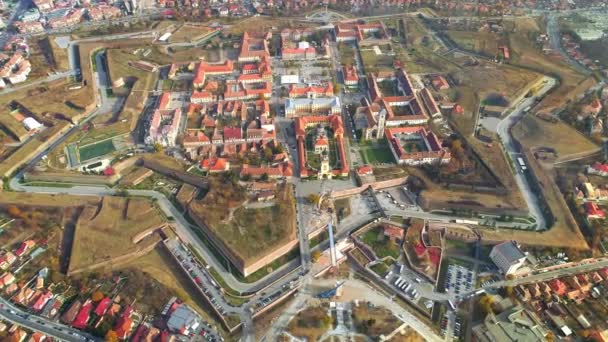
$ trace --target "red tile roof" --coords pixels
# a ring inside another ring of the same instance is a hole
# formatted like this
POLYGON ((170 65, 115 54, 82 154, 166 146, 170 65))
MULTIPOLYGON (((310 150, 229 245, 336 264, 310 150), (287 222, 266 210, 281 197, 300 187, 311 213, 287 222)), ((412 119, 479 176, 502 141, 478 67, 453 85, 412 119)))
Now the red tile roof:
POLYGON ((89 300, 88 302, 84 304, 78 313, 76 317, 72 323, 72 327, 79 329, 83 329, 86 328, 88 320, 89 320, 92 307, 92 304, 89 300))
POLYGON ((345 81, 348 82, 358 82, 359 78, 356 67, 351 65, 352 66, 344 66, 343 69, 343 76, 345 81))
POLYGON ((315 146, 328 146, 329 144, 328 140, 325 138, 320 138, 315 141, 315 146))
POLYGON ((167 109, 171 99, 170 97, 170 93, 168 92, 163 92, 160 99, 158 109, 165 110, 163 109, 167 109))
POLYGON ((605 213, 596 203, 592 202, 587 202, 583 204, 588 217, 592 217, 603 218, 605 217, 605 213))
POLYGON ((334 93, 332 85, 327 84, 324 86, 312 86, 300 87, 302 86, 291 85, 289 89, 289 97, 295 97, 307 95, 312 94, 319 96, 333 96, 334 93))
POLYGON ((99 317, 103 316, 107 310, 112 301, 111 300, 109 297, 104 297, 97 305, 94 311, 95 315, 96 315, 99 317))
POLYGON ((207 170, 211 172, 216 172, 227 171, 229 167, 228 164, 229 166, 227 159, 221 158, 208 158, 201 161, 200 165, 203 170, 207 170))
POLYGON ((279 177, 283 176, 282 167, 252 167, 246 164, 245 164, 241 170, 240 176, 248 175, 256 177, 257 176, 261 176, 266 173, 269 177, 279 177))
POLYGON ((224 127, 223 134, 225 142, 226 141, 235 140, 239 140, 243 138, 242 133, 242 129, 239 127, 224 127))
POLYGON ((358 175, 369 175, 373 174, 373 170, 371 166, 368 165, 364 165, 356 169, 358 175))
POLYGON ((212 98, 213 96, 210 92, 204 91, 194 91, 192 94, 191 98, 194 99, 212 98))
POLYGON ((404 230, 401 228, 391 225, 384 225, 383 230, 383 234, 388 237, 393 238, 403 239, 404 234, 404 230))
POLYGON ((597 162, 593 164, 592 168, 596 170, 601 172, 605 172, 608 173, 608 165, 606 164, 604 164, 597 162))

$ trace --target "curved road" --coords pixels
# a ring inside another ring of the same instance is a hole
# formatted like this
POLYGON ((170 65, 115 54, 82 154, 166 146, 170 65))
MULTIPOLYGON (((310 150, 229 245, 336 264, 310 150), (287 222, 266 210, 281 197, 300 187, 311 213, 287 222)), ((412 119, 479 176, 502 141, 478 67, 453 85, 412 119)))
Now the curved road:
MULTIPOLYGON (((539 204, 539 200, 531 187, 527 178, 521 171, 517 159, 521 154, 511 134, 511 129, 527 112, 535 103, 536 97, 524 98, 519 102, 515 106, 509 114, 504 119, 500 121, 497 127, 497 133, 501 140, 506 151, 507 155, 515 166, 514 176, 521 193, 525 200, 531 215, 537 222, 536 230, 543 230, 547 228, 547 224, 539 204)), ((542 97, 556 85, 556 80, 552 78, 545 76, 545 83, 542 89, 539 91, 537 96, 542 97)))

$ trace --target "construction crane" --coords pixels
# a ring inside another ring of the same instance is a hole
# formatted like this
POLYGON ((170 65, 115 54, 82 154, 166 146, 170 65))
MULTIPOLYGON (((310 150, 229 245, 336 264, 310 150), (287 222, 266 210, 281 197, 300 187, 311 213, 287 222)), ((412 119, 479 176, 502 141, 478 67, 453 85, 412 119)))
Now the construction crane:
POLYGON ((331 267, 336 269, 337 265, 337 256, 333 232, 333 216, 328 225, 328 228, 330 244, 330 251, 331 267))
POLYGON ((335 287, 329 290, 320 293, 315 297, 322 299, 328 299, 336 296, 339 288, 344 285, 345 281, 341 281, 343 282, 338 282, 335 287))

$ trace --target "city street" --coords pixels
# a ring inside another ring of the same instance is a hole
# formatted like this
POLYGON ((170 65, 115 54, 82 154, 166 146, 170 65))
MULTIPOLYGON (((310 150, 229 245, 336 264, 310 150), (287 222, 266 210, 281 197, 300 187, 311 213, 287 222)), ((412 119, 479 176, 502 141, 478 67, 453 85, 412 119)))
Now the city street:
POLYGON ((41 317, 24 312, 0 296, 0 315, 3 320, 22 326, 34 331, 38 331, 50 337, 63 341, 75 342, 90 341, 102 341, 102 339, 95 338, 88 334, 83 332, 61 324, 47 320, 41 317))

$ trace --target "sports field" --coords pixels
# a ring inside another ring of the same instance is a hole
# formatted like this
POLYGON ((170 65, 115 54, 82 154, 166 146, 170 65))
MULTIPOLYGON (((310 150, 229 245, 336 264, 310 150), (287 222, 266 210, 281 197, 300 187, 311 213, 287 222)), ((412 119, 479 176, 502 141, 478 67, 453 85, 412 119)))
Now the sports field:
POLYGON ((102 156, 115 151, 116 149, 112 141, 112 139, 108 139, 101 142, 84 146, 79 148, 79 158, 81 162, 83 162, 95 158, 102 156))

